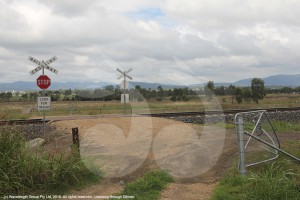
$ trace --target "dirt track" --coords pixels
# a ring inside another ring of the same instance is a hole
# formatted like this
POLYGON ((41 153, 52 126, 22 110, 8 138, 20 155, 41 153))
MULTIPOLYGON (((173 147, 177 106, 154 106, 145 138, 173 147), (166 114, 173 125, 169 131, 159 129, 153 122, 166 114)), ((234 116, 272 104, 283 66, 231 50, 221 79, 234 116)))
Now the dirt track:
POLYGON ((162 193, 162 199, 207 199, 224 171, 227 165, 229 165, 237 151, 236 140, 234 130, 230 131, 220 128, 185 124, 181 122, 161 118, 139 117, 130 118, 104 118, 85 120, 78 120, 55 122, 54 124, 60 129, 70 129, 78 126, 81 140, 81 155, 86 161, 93 160, 93 164, 100 168, 105 174, 104 181, 99 185, 95 185, 77 192, 71 192, 72 195, 110 195, 121 191, 125 182, 133 180, 142 175, 149 170, 161 168, 169 171, 175 178, 176 182, 169 185, 167 189, 162 193))

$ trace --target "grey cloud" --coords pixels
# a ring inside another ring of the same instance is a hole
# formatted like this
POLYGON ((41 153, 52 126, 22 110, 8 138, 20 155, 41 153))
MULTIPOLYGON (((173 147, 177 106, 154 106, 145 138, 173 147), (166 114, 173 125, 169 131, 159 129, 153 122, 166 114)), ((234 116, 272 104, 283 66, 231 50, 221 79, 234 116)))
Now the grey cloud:
POLYGON ((229 55, 249 55, 247 56, 254 55, 261 55, 262 53, 261 49, 255 44, 257 42, 257 38, 256 38, 252 36, 247 36, 237 35, 231 32, 232 33, 226 32, 225 32, 221 34, 220 35, 218 39, 218 44, 220 45, 227 50, 229 55))
POLYGON ((235 80, 263 73, 277 73, 289 71, 293 73, 300 70, 296 67, 300 61, 298 53, 300 49, 298 13, 299 2, 293 1, 264 2, 256 0, 252 1, 188 1, 176 0, 154 1, 143 0, 123 1, 99 1, 94 0, 86 1, 76 0, 62 1, 56 0, 30 1, 16 1, 0 0, 0 66, 2 73, 1 81, 32 80, 28 72, 34 65, 27 60, 28 56, 46 60, 55 55, 59 60, 51 64, 61 72, 53 79, 61 81, 74 80, 110 81, 115 78, 115 67, 133 67, 132 75, 141 81, 164 82, 179 81, 183 82, 193 78, 206 77, 211 80, 217 81, 235 80), (165 14, 159 19, 152 20, 134 19, 126 17, 126 13, 150 7, 159 9, 165 14), (31 5, 41 9, 36 13, 27 11, 32 9, 31 5), (174 20, 174 24, 167 26, 163 23, 167 20, 174 20), (179 27, 188 27, 186 32, 180 32, 179 27), (13 67, 14 71, 6 70, 7 66, 13 67), (18 9, 12 9, 12 4, 17 5, 18 9))
POLYGON ((292 1, 278 0, 274 1, 246 0, 242 1, 226 0, 221 1, 217 0, 203 1, 188 1, 184 3, 184 5, 177 3, 181 0, 174 0, 178 2, 176 3, 172 0, 168 0, 165 7, 165 11, 169 17, 173 18, 182 22, 198 28, 204 28, 229 30, 238 26, 252 26, 263 21, 266 22, 272 22, 291 25, 295 26, 299 26, 299 17, 300 1, 292 1))
POLYGON ((66 16, 67 17, 74 17, 82 15, 86 13, 99 1, 95 0, 42 0, 41 3, 43 3, 46 5, 51 7, 55 13, 66 16))
POLYGON ((114 59, 133 60, 139 58, 146 57, 155 59, 160 60, 173 60, 174 57, 185 60, 199 58, 224 55, 226 54, 223 50, 215 46, 212 42, 204 40, 198 37, 194 36, 187 36, 184 40, 180 39, 176 33, 169 33, 167 38, 163 38, 159 40, 144 40, 140 39, 134 40, 127 40, 120 43, 113 44, 108 47, 112 52, 116 52, 113 56, 114 59))

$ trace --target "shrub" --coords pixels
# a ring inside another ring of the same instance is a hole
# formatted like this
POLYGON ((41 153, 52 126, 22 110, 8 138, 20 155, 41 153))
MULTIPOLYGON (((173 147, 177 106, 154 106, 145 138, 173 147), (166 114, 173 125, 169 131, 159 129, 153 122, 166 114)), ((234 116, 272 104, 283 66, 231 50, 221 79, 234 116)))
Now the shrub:
POLYGON ((34 154, 25 148, 25 141, 18 130, 10 127, 1 130, 0 135, 0 196, 11 194, 31 194, 39 192, 43 192, 47 193, 53 191, 62 191, 78 185, 80 181, 84 181, 94 175, 87 169, 85 167, 79 156, 75 154, 59 154, 55 155, 39 153, 34 154))

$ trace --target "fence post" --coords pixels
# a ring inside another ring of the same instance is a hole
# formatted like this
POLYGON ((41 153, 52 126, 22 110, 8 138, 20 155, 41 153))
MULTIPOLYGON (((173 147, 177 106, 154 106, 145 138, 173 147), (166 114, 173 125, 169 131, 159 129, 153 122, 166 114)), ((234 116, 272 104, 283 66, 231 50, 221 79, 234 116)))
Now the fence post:
POLYGON ((245 152, 244 139, 243 134, 244 136, 243 118, 242 116, 238 116, 237 123, 237 131, 239 147, 239 170, 241 175, 245 175, 246 174, 245 157, 245 152))
POLYGON ((72 128, 72 132, 73 144, 76 149, 77 149, 78 153, 80 153, 80 148, 79 150, 80 144, 79 136, 78 127, 74 128, 72 128))

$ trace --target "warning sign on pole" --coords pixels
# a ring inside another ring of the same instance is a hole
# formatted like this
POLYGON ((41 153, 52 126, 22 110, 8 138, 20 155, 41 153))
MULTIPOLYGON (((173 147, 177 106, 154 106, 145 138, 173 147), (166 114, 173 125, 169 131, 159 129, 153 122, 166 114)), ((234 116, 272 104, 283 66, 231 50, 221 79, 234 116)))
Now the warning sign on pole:
POLYGON ((50 110, 51 108, 51 98, 49 97, 38 97, 38 109, 39 111, 43 111, 50 110))

